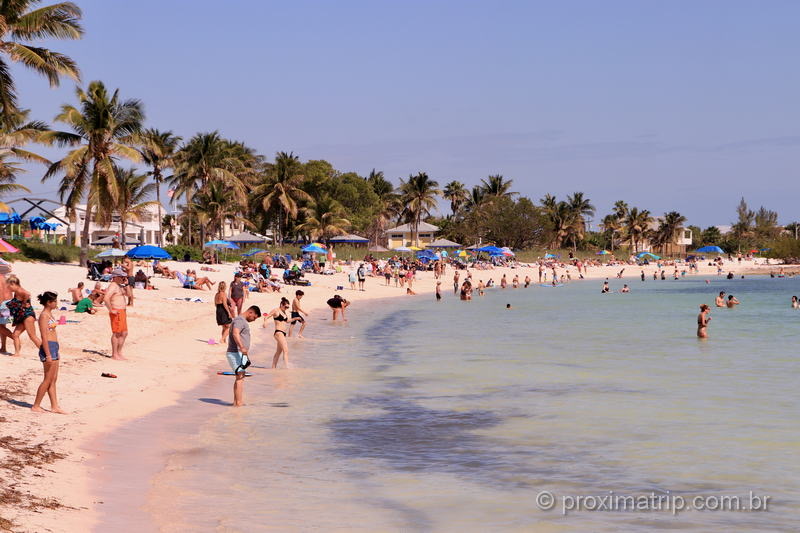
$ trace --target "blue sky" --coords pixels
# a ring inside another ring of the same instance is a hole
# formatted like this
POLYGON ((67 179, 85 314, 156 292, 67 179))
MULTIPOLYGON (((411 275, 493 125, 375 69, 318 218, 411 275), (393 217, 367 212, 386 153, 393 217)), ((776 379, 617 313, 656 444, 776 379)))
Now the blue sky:
MULTIPOLYGON (((697 225, 728 224, 741 195, 754 207, 764 205, 779 212, 782 223, 800 218, 797 205, 800 138, 800 65, 795 58, 799 43, 800 2, 719 0, 657 2, 653 1, 476 2, 468 1, 255 1, 77 0, 85 13, 86 36, 82 41, 52 45, 78 61, 85 81, 98 79, 145 103, 149 124, 186 136, 216 129, 271 156, 278 150, 294 151, 304 159, 328 159, 337 169, 367 174, 374 166, 394 181, 423 170, 443 184, 456 178, 471 186, 493 172, 514 180, 514 189, 536 200, 548 192, 561 197, 580 189, 597 205, 599 219, 618 198, 659 215, 675 208, 697 225)), ((38 118, 50 121, 62 103, 73 101, 73 84, 68 81, 55 91, 35 75, 15 69, 23 104, 38 118)), ((53 196, 55 183, 39 184, 40 168, 20 180, 40 195, 53 196)))

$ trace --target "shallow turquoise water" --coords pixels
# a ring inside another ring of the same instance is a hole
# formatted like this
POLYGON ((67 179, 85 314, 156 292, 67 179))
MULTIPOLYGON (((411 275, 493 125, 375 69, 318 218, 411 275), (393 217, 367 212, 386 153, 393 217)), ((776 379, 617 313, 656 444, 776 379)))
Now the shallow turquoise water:
MULTIPOLYGON (((629 281, 633 293, 600 295, 601 282, 587 281, 556 288, 494 289, 468 303, 448 294, 440 304, 425 295, 353 310, 350 324, 339 327, 319 318, 307 330, 314 340, 293 343, 293 369, 275 372, 259 368, 247 384, 249 406, 237 411, 215 404, 217 397, 228 401, 230 381, 209 385, 206 397, 185 400, 195 410, 205 410, 201 423, 172 429, 178 436, 146 504, 163 529, 256 531, 263 530, 435 530, 638 531, 651 527, 685 530, 793 531, 800 522, 800 442, 798 390, 800 311, 789 308, 791 294, 800 294, 800 280, 752 278, 744 280, 629 281), (683 511, 619 512, 563 509, 580 496, 603 496, 611 491, 619 496, 656 494, 685 499, 748 495, 771 497, 768 512, 683 511), (711 303, 719 289, 735 294, 743 304, 735 309, 713 309, 707 342, 695 338, 695 321, 699 303, 711 303), (547 512, 537 507, 537 494, 546 490, 555 497, 555 508, 547 512)), ((265 334, 255 355, 257 364, 266 364, 271 354, 271 339, 265 334)))

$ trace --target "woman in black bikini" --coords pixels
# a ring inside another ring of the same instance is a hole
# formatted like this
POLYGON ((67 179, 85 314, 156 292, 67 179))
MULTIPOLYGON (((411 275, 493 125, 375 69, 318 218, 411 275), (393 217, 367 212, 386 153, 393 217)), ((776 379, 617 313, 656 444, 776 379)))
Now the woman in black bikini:
POLYGON ((20 356, 21 342, 20 338, 23 331, 27 332, 30 339, 32 340, 38 349, 41 345, 41 342, 37 336, 35 330, 35 313, 31 304, 31 297, 30 293, 21 287, 19 279, 14 275, 7 277, 6 284, 13 295, 7 304, 12 320, 12 324, 14 328, 12 335, 15 351, 14 356, 20 356))
POLYGON ((222 280, 218 286, 218 290, 215 296, 214 302, 216 307, 216 322, 222 329, 220 343, 223 344, 226 342, 232 320, 232 312, 229 306, 227 293, 226 292, 226 283, 222 280))
POLYGON ((288 368, 289 362, 287 336, 288 325, 297 321, 299 318, 289 318, 287 312, 290 306, 290 302, 287 298, 283 297, 280 302, 279 307, 264 315, 264 327, 266 327, 267 320, 270 318, 274 319, 275 330, 273 335, 276 341, 276 351, 273 358, 272 368, 275 369, 280 359, 281 354, 283 354, 285 363, 288 368))

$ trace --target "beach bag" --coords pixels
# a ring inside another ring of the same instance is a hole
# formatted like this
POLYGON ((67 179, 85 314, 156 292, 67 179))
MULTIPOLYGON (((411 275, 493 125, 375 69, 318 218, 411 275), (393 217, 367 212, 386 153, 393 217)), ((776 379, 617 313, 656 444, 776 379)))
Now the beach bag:
POLYGON ((246 370, 251 364, 251 362, 246 354, 242 354, 241 364, 238 366, 235 372, 236 373, 242 372, 246 370))

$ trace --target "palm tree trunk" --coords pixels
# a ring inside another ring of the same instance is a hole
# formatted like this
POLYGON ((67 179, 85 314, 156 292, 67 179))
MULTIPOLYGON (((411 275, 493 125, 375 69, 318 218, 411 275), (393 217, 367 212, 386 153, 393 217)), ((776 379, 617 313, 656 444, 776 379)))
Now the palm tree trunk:
POLYGON ((89 236, 91 213, 92 209, 90 204, 87 199, 86 209, 84 215, 85 217, 83 229, 81 233, 81 248, 79 258, 79 263, 81 267, 87 267, 88 257, 89 236))
POLYGON ((120 215, 121 242, 120 240, 122 246, 124 247, 126 244, 126 226, 125 217, 120 215))
POLYGON ((155 177, 156 187, 156 191, 158 210, 158 245, 163 248, 164 244, 163 237, 163 230, 162 223, 163 219, 162 210, 162 206, 160 192, 160 187, 161 183, 160 176, 158 176, 158 171, 154 171, 157 177, 155 177))

